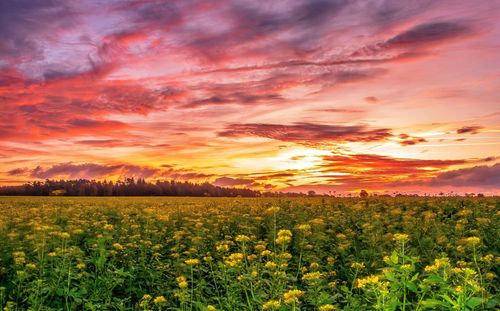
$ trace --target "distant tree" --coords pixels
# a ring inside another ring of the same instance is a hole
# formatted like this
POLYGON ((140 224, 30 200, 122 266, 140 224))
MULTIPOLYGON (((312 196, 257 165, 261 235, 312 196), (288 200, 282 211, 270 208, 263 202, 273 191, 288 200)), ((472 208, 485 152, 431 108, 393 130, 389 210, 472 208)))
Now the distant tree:
POLYGON ((310 190, 306 193, 308 193, 308 196, 312 197, 316 195, 316 192, 314 190, 310 190))
POLYGON ((362 198, 367 198, 368 196, 368 192, 365 190, 361 190, 359 196, 362 198))

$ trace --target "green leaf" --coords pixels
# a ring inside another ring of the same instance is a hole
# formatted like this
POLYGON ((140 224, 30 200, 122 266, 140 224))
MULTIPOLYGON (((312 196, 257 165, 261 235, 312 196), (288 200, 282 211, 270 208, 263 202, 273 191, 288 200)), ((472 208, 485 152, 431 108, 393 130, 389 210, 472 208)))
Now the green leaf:
POLYGON ((411 279, 410 280, 410 281, 414 281, 417 280, 417 279, 419 275, 419 273, 415 273, 417 274, 413 275, 411 279))
POLYGON ((472 309, 473 309, 483 303, 483 299, 480 297, 471 297, 471 298, 467 300, 466 305, 472 309))
POLYGON ((417 292, 417 287, 415 283, 411 282, 409 282, 408 284, 407 282, 407 287, 410 291, 415 292, 417 292))
POLYGON ((446 303, 442 301, 434 299, 427 299, 422 302, 423 306, 427 308, 434 308, 440 306, 445 307, 449 307, 449 304, 446 303))
POLYGON ((393 251, 391 255, 390 259, 393 264, 397 264, 398 262, 398 255, 396 251, 393 251))

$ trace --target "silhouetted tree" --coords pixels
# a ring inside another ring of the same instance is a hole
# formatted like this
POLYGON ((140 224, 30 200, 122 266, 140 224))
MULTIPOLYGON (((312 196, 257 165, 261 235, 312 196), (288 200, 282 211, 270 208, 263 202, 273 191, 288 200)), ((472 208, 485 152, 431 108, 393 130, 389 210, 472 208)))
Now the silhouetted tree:
POLYGON ((368 192, 365 190, 361 190, 359 196, 362 198, 367 198, 368 196, 368 192))

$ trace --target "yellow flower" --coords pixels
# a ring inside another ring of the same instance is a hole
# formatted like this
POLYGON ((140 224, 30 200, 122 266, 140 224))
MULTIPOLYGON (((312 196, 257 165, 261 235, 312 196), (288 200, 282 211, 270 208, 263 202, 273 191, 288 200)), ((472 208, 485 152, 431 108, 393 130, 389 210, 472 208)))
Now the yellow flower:
POLYGON ((32 263, 28 263, 27 265, 26 263, 26 268, 30 269, 31 270, 35 270, 37 266, 35 265, 37 264, 32 263))
POLYGON ((277 244, 286 244, 291 242, 291 237, 287 236, 278 236, 275 241, 276 241, 277 244))
POLYGON ((317 309, 320 311, 331 311, 336 310, 336 307, 334 305, 328 304, 326 304, 321 306, 317 309))
POLYGON ((184 261, 185 264, 189 266, 194 266, 199 264, 201 262, 197 259, 188 259, 184 261))
POLYGON ((249 237, 245 235, 237 235, 235 239, 236 242, 247 242, 251 240, 250 237, 249 237))
POLYGON ((474 246, 478 245, 481 241, 482 240, 478 237, 472 236, 474 237, 469 237, 465 239, 464 240, 464 244, 468 245, 469 246, 474 246))
POLYGON ((296 226, 297 229, 301 231, 309 231, 311 230, 311 226, 308 224, 300 224, 296 226))
POLYGON ((260 255, 263 256, 268 256, 272 254, 273 253, 269 250, 266 250, 262 251, 260 255))
POLYGON ((86 268, 86 264, 81 262, 77 264, 76 267, 77 269, 81 270, 86 268))
POLYGON ((214 306, 210 305, 208 305, 206 309, 208 310, 206 311, 217 311, 217 310, 214 306))
POLYGON ((261 252, 265 250, 266 249, 266 245, 262 244, 256 244, 254 248, 256 252, 261 252))
POLYGON ((234 267, 236 266, 243 261, 244 258, 244 254, 240 253, 234 253, 226 257, 225 262, 228 265, 232 267, 234 267))
POLYGON ((302 276, 302 280, 308 282, 310 282, 318 280, 322 277, 322 273, 318 272, 309 272, 311 273, 307 273, 302 276))
POLYGON ((355 262, 351 263, 350 267, 357 270, 361 270, 365 268, 365 264, 362 262, 355 262))
POLYGON ((487 272, 485 275, 485 279, 490 280, 491 280, 495 279, 496 275, 495 273, 491 272, 487 272))
POLYGON ((177 283, 178 282, 181 282, 186 281, 186 277, 182 276, 180 276, 176 278, 177 283))
POLYGON ((393 239, 396 241, 400 242, 404 242, 409 240, 409 236, 408 234, 404 234, 396 233, 395 235, 394 233, 393 239))
POLYGON ((283 298, 286 304, 295 304, 299 302, 300 296, 301 298, 304 294, 304 292, 300 290, 294 289, 293 290, 289 290, 289 291, 283 294, 283 298))
POLYGON ((112 247, 116 250, 120 251, 124 249, 124 247, 119 243, 113 243, 112 247))
POLYGON ((371 275, 373 276, 368 276, 364 278, 357 279, 356 282, 356 287, 359 288, 363 288, 367 285, 374 285, 378 283, 379 281, 379 277, 375 275, 371 275))
POLYGON ((224 243, 216 245, 216 250, 219 252, 225 252, 229 251, 230 247, 228 244, 224 243))
POLYGON ((111 224, 105 224, 103 227, 104 230, 108 231, 112 231, 114 228, 115 227, 111 224))
POLYGON ((488 263, 492 263, 495 258, 495 256, 491 254, 488 254, 484 256, 480 259, 483 261, 488 263))
POLYGON ((442 258, 435 259, 433 264, 431 265, 426 266, 424 269, 424 271, 429 273, 438 271, 439 270, 443 268, 448 267, 450 266, 449 259, 444 257, 442 258))
POLYGON ((265 263, 264 268, 271 270, 276 268, 277 266, 277 264, 271 261, 269 261, 265 263))
POLYGON ((279 230, 277 236, 276 243, 279 244, 285 244, 291 242, 292 236, 292 232, 289 230, 279 230))
POLYGON ((154 298, 153 302, 156 304, 165 304, 167 300, 166 299, 164 296, 158 296, 154 298))
POLYGON ((263 310, 277 310, 279 309, 281 304, 280 303, 278 300, 269 300, 263 304, 262 307, 263 310))
POLYGON ((280 208, 276 206, 275 206, 268 208, 266 211, 266 213, 270 213, 271 214, 276 213, 280 211, 280 208))
POLYGON ((185 277, 184 276, 180 276, 176 278, 176 279, 178 283, 179 288, 184 289, 182 288, 186 288, 188 287, 188 283, 185 277))

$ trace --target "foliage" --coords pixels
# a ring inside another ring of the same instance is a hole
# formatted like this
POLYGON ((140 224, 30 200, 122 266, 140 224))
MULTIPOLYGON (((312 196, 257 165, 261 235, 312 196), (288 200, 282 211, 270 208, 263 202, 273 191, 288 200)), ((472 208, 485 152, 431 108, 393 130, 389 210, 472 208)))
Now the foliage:
POLYGON ((112 182, 81 179, 73 180, 47 180, 43 182, 37 181, 18 186, 0 186, 0 195, 25 195, 36 196, 61 195, 70 196, 187 196, 234 197, 238 196, 243 197, 253 197, 260 196, 259 192, 248 189, 240 188, 221 187, 213 185, 209 183, 198 184, 189 182, 166 181, 147 182, 143 179, 128 178, 123 181, 112 182))

